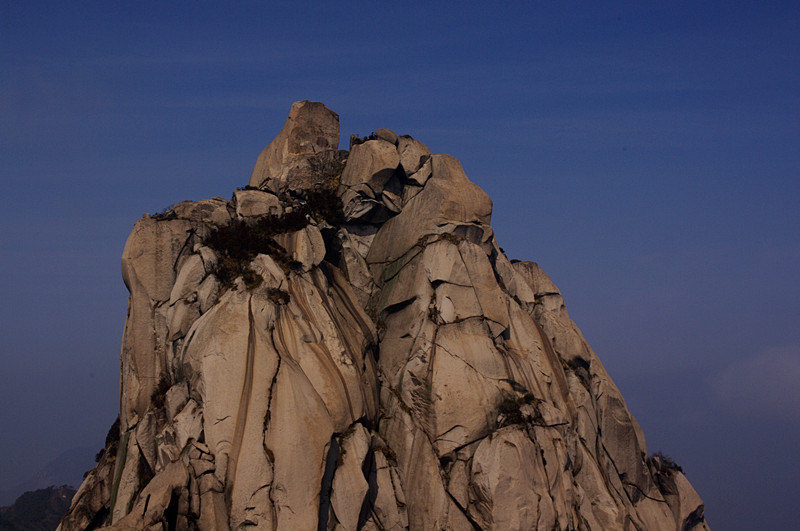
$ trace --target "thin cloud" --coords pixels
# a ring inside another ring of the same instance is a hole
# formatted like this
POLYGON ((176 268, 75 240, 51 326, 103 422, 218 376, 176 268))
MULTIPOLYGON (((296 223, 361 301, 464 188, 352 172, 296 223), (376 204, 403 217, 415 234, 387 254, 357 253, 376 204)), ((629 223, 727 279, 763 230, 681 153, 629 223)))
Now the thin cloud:
POLYGON ((769 349, 757 355, 734 362, 713 378, 711 382, 712 396, 715 405, 725 410, 754 418, 762 418, 800 421, 800 344, 769 349))

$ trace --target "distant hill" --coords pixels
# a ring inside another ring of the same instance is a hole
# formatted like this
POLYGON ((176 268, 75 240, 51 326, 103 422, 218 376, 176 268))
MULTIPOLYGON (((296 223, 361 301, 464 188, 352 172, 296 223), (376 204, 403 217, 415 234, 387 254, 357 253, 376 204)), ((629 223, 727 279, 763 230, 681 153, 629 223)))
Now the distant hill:
POLYGON ((37 470, 31 472, 27 477, 5 478, 0 488, 0 506, 11 505, 21 493, 42 489, 50 485, 68 485, 76 488, 81 484, 84 472, 94 466, 94 457, 97 450, 90 447, 74 447, 63 452, 37 470))
POLYGON ((13 505, 0 508, 0 531, 27 531, 46 530, 50 531, 56 528, 69 507, 76 490, 67 485, 58 487, 54 486, 27 492, 18 497, 13 505))

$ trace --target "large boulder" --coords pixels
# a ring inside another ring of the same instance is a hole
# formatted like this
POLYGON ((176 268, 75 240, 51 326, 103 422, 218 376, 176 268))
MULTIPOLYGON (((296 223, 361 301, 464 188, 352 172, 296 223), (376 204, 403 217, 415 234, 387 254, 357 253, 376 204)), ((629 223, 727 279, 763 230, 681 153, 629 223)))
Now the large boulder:
POLYGON ((353 146, 341 179, 340 191, 346 220, 381 224, 399 211, 399 195, 402 191, 402 185, 398 179, 397 172, 400 161, 396 146, 382 139, 374 139, 353 146))
POLYGON ((487 194, 467 178, 460 163, 454 158, 448 155, 432 155, 432 176, 427 182, 421 192, 403 206, 402 212, 386 222, 378 233, 367 257, 368 263, 385 264, 398 259, 412 248, 422 236, 433 234, 452 233, 466 236, 476 243, 484 243, 490 230, 489 226, 493 204, 487 194))
POLYGON ((313 164, 322 165, 336 161, 339 156, 338 148, 339 140, 339 116, 321 103, 303 100, 296 102, 291 106, 289 115, 282 129, 276 138, 262 151, 257 160, 248 185, 255 188, 267 187, 275 192, 281 192, 289 188, 302 190, 311 188, 316 184, 313 171, 313 164))
POLYGON ((277 196, 273 194, 258 190, 247 189, 245 190, 235 190, 233 203, 235 208, 236 215, 241 218, 255 217, 268 215, 279 216, 283 213, 283 208, 277 196))

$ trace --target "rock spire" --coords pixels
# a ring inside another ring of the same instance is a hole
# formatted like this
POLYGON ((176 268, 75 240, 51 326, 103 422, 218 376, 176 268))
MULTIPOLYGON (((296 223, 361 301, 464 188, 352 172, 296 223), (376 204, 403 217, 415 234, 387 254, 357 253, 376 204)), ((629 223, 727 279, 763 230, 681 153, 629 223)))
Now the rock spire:
POLYGON ((96 467, 88 473, 59 529, 454 529, 706 529, 703 503, 678 466, 663 455, 648 456, 644 435, 609 375, 569 316, 559 290, 536 263, 509 260, 499 246, 491 226, 492 203, 452 156, 434 154, 418 140, 381 128, 368 138, 352 137, 350 151, 338 151, 339 117, 319 102, 295 102, 281 132, 259 156, 248 186, 235 192, 229 201, 220 198, 180 203, 165 213, 138 219, 123 251, 122 273, 131 296, 122 344, 120 418, 110 431, 96 467))

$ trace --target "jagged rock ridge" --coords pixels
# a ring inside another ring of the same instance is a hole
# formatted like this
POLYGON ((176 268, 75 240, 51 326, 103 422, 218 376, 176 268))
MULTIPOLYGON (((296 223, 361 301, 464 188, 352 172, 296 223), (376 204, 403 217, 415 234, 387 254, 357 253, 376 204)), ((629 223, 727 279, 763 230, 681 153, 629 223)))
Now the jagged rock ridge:
POLYGON ((318 102, 295 102, 281 134, 260 154, 249 184, 231 197, 180 203, 166 213, 137 220, 123 252, 122 272, 131 296, 123 340, 119 425, 111 430, 97 467, 88 473, 60 527, 64 530, 93 528, 304 529, 685 529, 706 528, 703 503, 678 467, 663 457, 648 458, 643 434, 605 370, 566 311, 560 292, 535 262, 509 261, 496 242, 490 223, 492 202, 451 156, 433 154, 419 141, 382 128, 366 139, 351 137, 350 151, 339 151, 338 116, 318 102))

